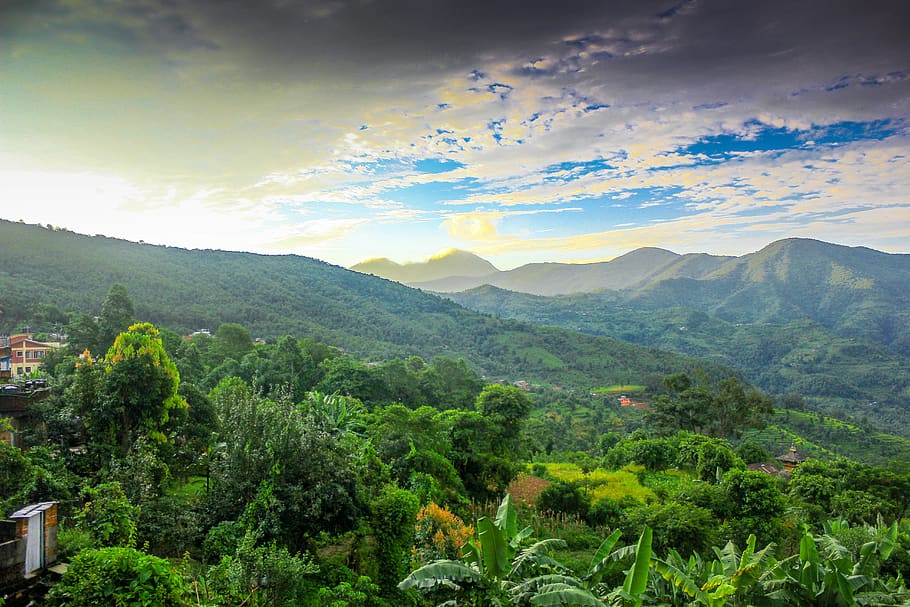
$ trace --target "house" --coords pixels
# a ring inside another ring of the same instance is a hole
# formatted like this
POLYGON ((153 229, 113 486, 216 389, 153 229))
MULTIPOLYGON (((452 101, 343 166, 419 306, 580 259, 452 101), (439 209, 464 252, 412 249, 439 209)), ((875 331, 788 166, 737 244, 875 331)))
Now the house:
POLYGON ((62 344, 55 342, 40 342, 33 339, 31 334, 23 333, 6 338, 10 355, 9 365, 12 377, 17 377, 32 374, 43 367, 45 358, 49 352, 62 347, 62 344))
POLYGON ((56 561, 57 533, 57 502, 44 502, 24 507, 11 514, 8 520, 0 520, 0 587, 14 585, 38 574, 56 561))
POLYGON ((6 383, 10 380, 12 376, 11 353, 9 348, 4 348, 0 347, 0 382, 6 383))
POLYGON ((762 463, 753 463, 747 465, 747 469, 751 471, 757 471, 774 476, 779 475, 780 471, 775 465, 769 462, 764 462, 762 463))

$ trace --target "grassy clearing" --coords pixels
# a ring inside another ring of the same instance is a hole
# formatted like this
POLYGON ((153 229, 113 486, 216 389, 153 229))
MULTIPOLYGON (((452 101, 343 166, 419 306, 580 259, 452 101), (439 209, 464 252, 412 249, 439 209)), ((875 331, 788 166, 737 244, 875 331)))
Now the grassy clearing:
POLYGON ((549 475, 555 479, 567 482, 577 482, 583 487, 591 498, 593 503, 605 499, 617 500, 628 496, 644 503, 655 501, 657 497, 653 491, 639 482, 638 477, 639 467, 628 466, 622 470, 610 471, 598 467, 586 474, 579 466, 569 463, 543 463, 549 475))
POLYGON ((603 387, 595 388, 592 393, 599 394, 605 394, 609 395, 627 393, 638 393, 643 392, 647 389, 646 386, 641 385, 629 384, 627 385, 616 384, 603 387))

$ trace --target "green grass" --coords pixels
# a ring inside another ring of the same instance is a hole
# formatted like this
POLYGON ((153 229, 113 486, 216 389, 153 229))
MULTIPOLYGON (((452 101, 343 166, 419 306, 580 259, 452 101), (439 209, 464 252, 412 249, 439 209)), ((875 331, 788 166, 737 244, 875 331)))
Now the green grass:
POLYGON ((642 392, 648 389, 643 385, 629 384, 627 385, 615 384, 604 387, 595 388, 592 393, 599 394, 610 394, 633 393, 642 392))
POLYGON ((569 463, 544 463, 550 476, 561 481, 579 483, 591 498, 592 503, 605 499, 617 500, 628 496, 644 503, 654 501, 658 498, 653 491, 639 482, 637 474, 639 467, 628 466, 622 470, 610 471, 598 467, 586 475, 579 466, 569 463))

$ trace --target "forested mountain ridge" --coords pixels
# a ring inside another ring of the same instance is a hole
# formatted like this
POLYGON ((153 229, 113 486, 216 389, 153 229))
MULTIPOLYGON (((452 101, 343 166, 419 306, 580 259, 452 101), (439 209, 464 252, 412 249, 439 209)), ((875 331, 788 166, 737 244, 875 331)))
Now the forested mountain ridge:
POLYGON ((841 337, 869 339, 904 355, 910 355, 910 255, 885 253, 864 247, 848 247, 810 239, 794 238, 773 242, 759 251, 738 257, 722 257, 704 254, 679 255, 659 248, 641 248, 608 262, 589 264, 536 263, 482 277, 455 276, 428 282, 416 282, 412 286, 443 293, 465 291, 485 284, 515 292, 549 296, 601 292, 601 298, 648 311, 681 307, 701 311, 731 323, 784 323, 812 320, 841 337))
POLYGON ((910 317, 910 255, 885 253, 862 247, 848 247, 807 239, 788 239, 775 242, 757 252, 730 260, 702 279, 673 278, 656 282, 627 296, 635 305, 651 308, 665 308, 671 305, 703 310, 731 322, 787 322, 809 318, 844 336, 866 336, 910 355, 910 335, 906 322, 910 317))
MULTIPOLYGON (((660 248, 646 247, 632 251, 611 261, 581 264, 553 263, 532 263, 507 271, 497 271, 484 275, 469 276, 465 274, 455 274, 426 281, 404 280, 393 274, 385 274, 380 266, 369 267, 371 273, 394 280, 398 280, 419 288, 439 292, 453 292, 465 290, 486 284, 509 290, 542 295, 555 295, 609 289, 616 290, 641 288, 661 279, 674 278, 700 278, 715 270, 731 258, 702 254, 680 255, 660 248)), ((363 271, 359 264, 351 269, 363 271)))
POLYGON ((305 257, 194 250, 140 244, 98 236, 94 237, 0 220, 0 328, 10 331, 36 319, 48 325, 66 323, 64 312, 95 313, 113 283, 124 283, 135 304, 137 318, 183 332, 234 322, 247 327, 254 336, 268 338, 290 334, 332 344, 362 358, 383 359, 413 355, 429 358, 439 355, 462 357, 488 376, 588 387, 615 382, 627 382, 702 367, 717 377, 731 373, 718 365, 557 328, 541 328, 480 314, 440 297, 305 257))

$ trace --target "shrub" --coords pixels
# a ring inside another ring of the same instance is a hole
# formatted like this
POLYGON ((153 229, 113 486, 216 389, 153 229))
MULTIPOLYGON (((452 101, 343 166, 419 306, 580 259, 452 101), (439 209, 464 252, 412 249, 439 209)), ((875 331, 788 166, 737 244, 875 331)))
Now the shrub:
POLYGON ((186 599, 187 594, 182 577, 174 571, 166 560, 130 548, 120 547, 110 547, 94 550, 86 550, 77 555, 71 562, 67 571, 47 595, 47 605, 54 607, 94 607, 100 605, 107 605, 115 607, 131 607, 135 605, 153 605, 157 607, 181 607, 189 604, 186 599))

